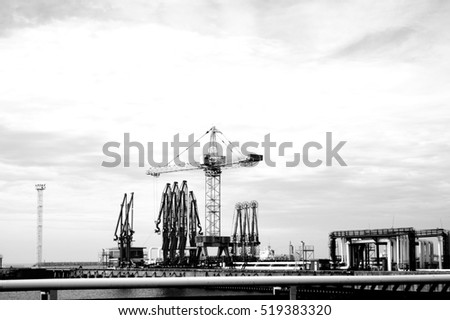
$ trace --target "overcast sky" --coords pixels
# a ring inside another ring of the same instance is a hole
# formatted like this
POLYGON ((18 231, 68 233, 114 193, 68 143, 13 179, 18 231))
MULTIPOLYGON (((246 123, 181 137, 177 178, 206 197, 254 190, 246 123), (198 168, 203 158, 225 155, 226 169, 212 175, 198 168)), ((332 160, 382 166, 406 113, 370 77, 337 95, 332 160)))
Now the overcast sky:
MULTIPOLYGON (((113 234, 124 192, 135 192, 135 246, 160 246, 160 237, 153 233, 156 213, 164 183, 186 179, 199 200, 202 220, 204 216, 204 175, 201 171, 163 175, 157 180, 144 174, 146 169, 138 167, 136 155, 130 168, 103 168, 100 163, 111 160, 102 153, 102 145, 109 141, 123 142, 124 133, 130 133, 132 140, 143 143, 154 141, 159 155, 162 141, 171 141, 176 133, 186 139, 192 132, 198 137, 215 124, 231 141, 261 141, 268 132, 276 143, 293 142, 297 153, 308 140, 325 144, 325 132, 332 132, 334 141, 348 141, 339 153, 349 166, 307 168, 304 164, 288 169, 285 164, 289 157, 274 157, 277 162, 275 169, 262 164, 255 168, 228 170, 222 176, 223 217, 222 234, 230 235, 234 204, 239 201, 257 200, 260 204, 260 237, 263 247, 270 244, 278 253, 287 253, 289 242, 299 247, 301 240, 316 247, 316 257, 328 257, 328 233, 335 230, 397 227, 432 228, 439 227, 450 228, 450 59, 450 3, 444 0, 410 1, 313 0, 306 1, 116 0, 0 0, 0 251, 6 264, 36 262, 36 183, 47 183, 44 199, 44 261, 95 261, 101 249, 115 246, 113 234)), ((322 150, 311 155, 324 160, 322 150)))

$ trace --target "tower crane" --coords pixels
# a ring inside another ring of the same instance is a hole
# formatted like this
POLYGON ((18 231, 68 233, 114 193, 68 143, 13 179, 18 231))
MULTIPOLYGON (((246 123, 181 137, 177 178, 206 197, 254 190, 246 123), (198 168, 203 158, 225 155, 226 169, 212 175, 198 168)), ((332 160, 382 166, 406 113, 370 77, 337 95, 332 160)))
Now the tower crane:
MULTIPOLYGON (((233 144, 214 126, 195 142, 197 142, 210 132, 210 139, 208 151, 203 156, 203 163, 195 164, 186 164, 183 167, 170 164, 181 155, 181 153, 174 158, 167 166, 159 167, 152 167, 148 169, 147 174, 153 176, 157 177, 164 173, 192 170, 204 170, 205 174, 205 232, 206 236, 215 236, 220 237, 221 223, 221 174, 223 169, 242 167, 250 167, 255 166, 263 159, 262 155, 251 153, 245 156, 241 153, 239 158, 233 161, 233 159, 226 159, 226 156, 222 155, 218 152, 218 145, 217 138, 223 137, 228 143, 222 139, 222 141, 233 153, 233 144)), ((184 152, 191 147, 188 147, 184 152)))
POLYGON ((229 237, 221 237, 221 174, 223 169, 243 167, 251 167, 255 166, 263 159, 262 155, 251 153, 244 155, 239 151, 240 155, 235 159, 226 157, 219 152, 220 145, 218 142, 219 138, 225 146, 227 151, 229 150, 233 153, 233 145, 214 125, 189 147, 179 154, 165 166, 157 167, 150 167, 146 174, 157 177, 164 173, 194 170, 203 170, 205 173, 205 235, 201 240, 197 241, 197 246, 200 241, 205 249, 204 251, 207 255, 206 247, 210 246, 219 247, 218 257, 224 249, 228 253, 229 237), (207 134, 211 134, 207 152, 203 154, 203 163, 187 164, 180 166, 175 164, 175 159, 179 158, 181 154, 189 149, 207 134))

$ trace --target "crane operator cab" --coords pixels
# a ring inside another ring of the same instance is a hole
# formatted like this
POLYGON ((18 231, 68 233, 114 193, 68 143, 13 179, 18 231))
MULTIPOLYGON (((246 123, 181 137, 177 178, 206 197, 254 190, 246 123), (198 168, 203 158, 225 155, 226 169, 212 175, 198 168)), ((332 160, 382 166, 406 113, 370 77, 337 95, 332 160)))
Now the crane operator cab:
POLYGON ((204 157, 204 165, 209 166, 221 166, 225 165, 226 161, 226 157, 215 154, 205 154, 204 157))

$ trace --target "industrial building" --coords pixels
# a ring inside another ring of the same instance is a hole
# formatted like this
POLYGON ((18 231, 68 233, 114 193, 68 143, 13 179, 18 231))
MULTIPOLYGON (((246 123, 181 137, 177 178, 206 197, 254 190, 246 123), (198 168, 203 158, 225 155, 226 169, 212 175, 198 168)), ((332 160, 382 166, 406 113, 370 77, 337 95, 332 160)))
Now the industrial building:
POLYGON ((414 271, 418 269, 450 269, 450 231, 442 229, 434 229, 416 230, 413 228, 391 228, 389 229, 353 230, 343 231, 337 231, 331 232, 329 236, 330 256, 332 263, 335 268, 344 269, 361 270, 414 271))
MULTIPOLYGON (((121 251, 120 248, 111 248, 107 249, 104 249, 102 253, 102 261, 101 261, 104 266, 111 267, 119 267, 123 266, 121 258, 125 255, 123 251, 121 255, 121 251)), ((129 264, 131 266, 140 266, 144 265, 145 261, 147 261, 147 252, 146 248, 142 247, 131 247, 128 254, 129 264)))

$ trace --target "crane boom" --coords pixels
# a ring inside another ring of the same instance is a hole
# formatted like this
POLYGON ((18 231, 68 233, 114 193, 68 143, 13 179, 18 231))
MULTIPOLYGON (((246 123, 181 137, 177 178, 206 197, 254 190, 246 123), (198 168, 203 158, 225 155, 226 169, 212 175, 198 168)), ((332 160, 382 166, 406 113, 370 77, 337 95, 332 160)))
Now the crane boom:
MULTIPOLYGON (((157 177, 164 173, 170 173, 183 171, 204 170, 208 169, 208 165, 202 164, 197 165, 197 166, 189 164, 185 164, 184 166, 177 166, 171 165, 173 166, 152 167, 147 170, 146 174, 157 177)), ((220 167, 222 169, 226 169, 244 167, 249 167, 256 166, 259 161, 259 158, 254 156, 258 156, 260 155, 251 154, 247 157, 230 163, 226 163, 220 167)))

